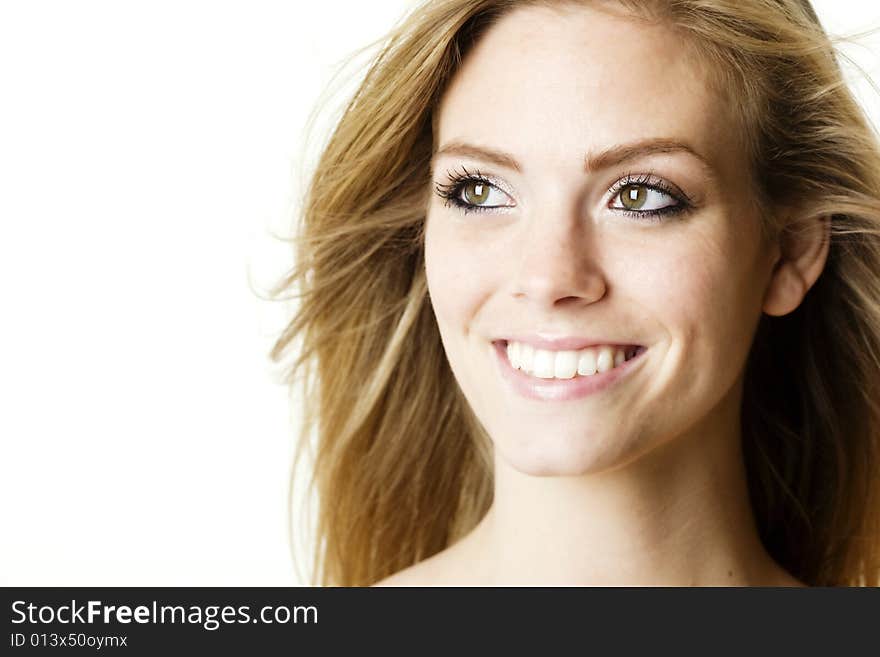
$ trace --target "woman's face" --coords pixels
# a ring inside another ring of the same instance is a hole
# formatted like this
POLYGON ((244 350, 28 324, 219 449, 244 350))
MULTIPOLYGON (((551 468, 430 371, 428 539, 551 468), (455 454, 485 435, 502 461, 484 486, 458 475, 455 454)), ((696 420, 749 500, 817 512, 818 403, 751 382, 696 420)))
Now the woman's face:
POLYGON ((428 207, 425 248, 429 292, 448 360, 462 390, 494 442, 497 454, 517 470, 532 474, 583 474, 618 467, 672 441, 729 429, 738 413, 741 377, 773 265, 773 252, 760 241, 757 211, 752 206, 745 158, 725 103, 709 90, 707 72, 687 53, 680 39, 664 28, 583 8, 531 8, 513 10, 492 27, 469 55, 441 101, 432 168, 435 189, 428 207), (644 351, 626 362, 601 345, 622 346, 626 359, 638 345, 644 351))

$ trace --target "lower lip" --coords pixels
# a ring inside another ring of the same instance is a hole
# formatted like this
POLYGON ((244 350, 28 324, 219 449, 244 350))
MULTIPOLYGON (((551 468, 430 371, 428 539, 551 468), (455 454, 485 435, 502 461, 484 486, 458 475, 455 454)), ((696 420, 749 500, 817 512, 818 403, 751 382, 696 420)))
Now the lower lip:
POLYGON ((528 375, 512 366, 507 356, 505 341, 493 342, 494 348, 503 377, 511 386, 515 392, 526 398, 544 401, 565 401, 579 399, 606 389, 623 379, 640 364, 647 349, 642 347, 642 351, 629 360, 605 372, 586 376, 576 376, 571 379, 543 379, 528 375))

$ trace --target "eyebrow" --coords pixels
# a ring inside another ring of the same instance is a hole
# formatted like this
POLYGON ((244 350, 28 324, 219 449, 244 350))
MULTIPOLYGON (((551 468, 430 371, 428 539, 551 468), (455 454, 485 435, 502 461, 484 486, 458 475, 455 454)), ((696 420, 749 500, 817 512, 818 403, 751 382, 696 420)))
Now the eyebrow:
MULTIPOLYGON (((631 143, 613 146, 593 154, 587 154, 584 159, 584 167, 586 171, 596 171, 620 164, 630 160, 655 154, 684 152, 696 157, 708 170, 713 170, 708 161, 693 148, 684 142, 667 138, 650 138, 631 143)), ((460 141, 452 141, 441 147, 434 155, 432 161, 442 155, 456 155, 480 159, 519 172, 523 171, 521 166, 513 156, 505 152, 460 141)))

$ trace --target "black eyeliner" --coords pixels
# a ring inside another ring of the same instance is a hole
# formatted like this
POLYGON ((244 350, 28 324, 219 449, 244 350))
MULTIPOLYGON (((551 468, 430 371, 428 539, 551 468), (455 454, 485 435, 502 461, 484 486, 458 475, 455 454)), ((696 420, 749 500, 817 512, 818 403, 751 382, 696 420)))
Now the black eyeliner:
MULTIPOLYGON (((683 214, 693 209, 694 205, 690 197, 676 186, 669 184, 652 173, 637 174, 629 173, 616 181, 606 193, 612 195, 607 208, 625 216, 654 223, 660 222, 664 218, 683 214), (678 204, 653 210, 642 211, 611 207, 610 203, 616 198, 620 191, 627 186, 637 186, 671 196, 678 204)), ((450 182, 446 183, 434 182, 435 190, 438 196, 444 199, 444 206, 458 208, 465 214, 472 212, 485 212, 516 206, 481 206, 468 203, 460 197, 466 184, 477 183, 488 185, 506 194, 501 188, 477 169, 470 171, 462 164, 459 171, 447 169, 446 174, 450 182)))
POLYGON ((447 176, 451 182, 447 183, 435 182, 435 190, 438 195, 445 200, 444 205, 447 207, 454 206, 462 210, 464 214, 471 212, 485 212, 514 206, 481 206, 468 203, 461 198, 461 194, 466 184, 477 183, 488 185, 506 194, 507 193, 476 169, 472 172, 462 165, 461 172, 454 170, 447 170, 447 176))

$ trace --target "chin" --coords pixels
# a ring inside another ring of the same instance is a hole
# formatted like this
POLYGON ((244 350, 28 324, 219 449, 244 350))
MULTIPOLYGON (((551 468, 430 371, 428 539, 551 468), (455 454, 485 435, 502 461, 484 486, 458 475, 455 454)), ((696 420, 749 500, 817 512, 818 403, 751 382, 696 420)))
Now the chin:
POLYGON ((615 468, 621 464, 623 456, 618 449, 611 449, 607 444, 603 450, 600 441, 589 441, 589 437, 581 436, 576 441, 558 437, 552 444, 539 441, 530 441, 526 444, 514 445, 495 445, 496 454, 511 468, 525 475, 540 477, 569 476, 579 476, 595 474, 615 468))

